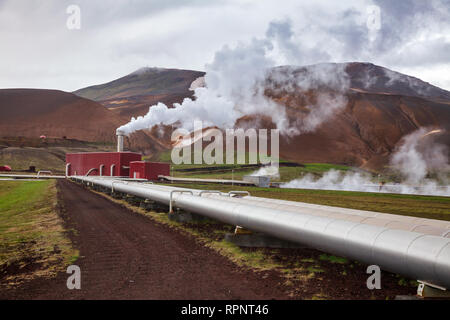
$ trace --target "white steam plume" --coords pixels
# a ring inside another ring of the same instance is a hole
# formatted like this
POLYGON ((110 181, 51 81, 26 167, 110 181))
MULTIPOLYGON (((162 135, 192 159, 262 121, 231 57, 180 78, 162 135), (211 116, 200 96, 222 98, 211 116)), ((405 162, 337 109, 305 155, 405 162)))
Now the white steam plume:
POLYGON ((350 87, 350 79, 345 69, 347 64, 322 63, 314 65, 302 67, 286 66, 275 68, 269 73, 266 86, 276 95, 293 94, 297 99, 302 100, 306 103, 306 113, 301 117, 297 117, 294 123, 297 130, 297 134, 314 131, 322 124, 331 119, 334 115, 345 107, 347 103, 346 93, 350 87))
POLYGON ((269 166, 264 166, 262 167, 250 174, 250 176, 268 176, 274 178, 278 178, 280 177, 279 173, 279 169, 278 165, 267 165, 269 166))
POLYGON ((267 57, 267 51, 271 49, 271 44, 267 41, 254 39, 249 45, 240 44, 232 49, 227 46, 215 54, 214 61, 206 66, 205 87, 197 87, 194 91, 195 100, 186 97, 181 104, 174 104, 173 109, 161 103, 150 107, 149 111, 145 116, 131 119, 129 123, 120 127, 127 135, 137 130, 150 128, 158 124, 177 124, 189 130, 193 130, 193 121, 201 120, 204 126, 216 126, 220 128, 233 128, 236 120, 244 115, 256 113, 270 115, 274 115, 274 121, 280 129, 284 129, 285 114, 283 108, 264 96, 260 83, 264 80, 266 70, 273 66, 274 62, 267 57))
POLYGON ((161 124, 181 126, 192 131, 194 120, 201 120, 205 126, 216 126, 220 128, 233 128, 237 119, 245 115, 265 115, 270 117, 282 134, 295 135, 305 131, 310 131, 329 119, 337 110, 345 105, 346 101, 342 93, 344 88, 349 88, 347 83, 338 79, 346 79, 346 74, 322 67, 308 67, 306 72, 300 73, 292 79, 290 75, 269 75, 287 86, 285 90, 295 90, 295 94, 301 94, 303 90, 314 89, 336 83, 340 93, 320 93, 315 101, 306 106, 309 111, 304 114, 294 123, 290 123, 286 114, 286 107, 265 96, 268 74, 275 65, 275 60, 271 57, 275 47, 288 58, 301 51, 296 51, 293 43, 290 21, 283 23, 283 28, 275 28, 272 23, 264 39, 254 39, 249 43, 241 43, 233 48, 226 46, 215 54, 213 62, 205 66, 205 87, 193 87, 195 100, 186 97, 181 104, 174 104, 172 109, 162 103, 150 107, 149 111, 144 117, 132 118, 130 122, 120 127, 125 134, 129 134, 137 130, 148 129, 156 125, 161 124), (286 83, 290 81, 295 81, 295 83, 286 83))
POLYGON ((401 183, 393 183, 385 184, 375 183, 371 175, 366 173, 350 172, 345 173, 335 170, 331 170, 327 172, 319 179, 315 179, 313 175, 309 174, 302 178, 293 180, 280 186, 283 188, 292 188, 353 191, 394 193, 450 196, 450 187, 448 183, 446 174, 449 170, 448 155, 446 147, 443 145, 435 143, 430 143, 424 140, 425 137, 442 132, 441 130, 432 130, 421 128, 404 137, 400 142, 399 146, 391 158, 391 165, 402 174, 403 180, 401 183), (434 172, 439 175, 437 179, 433 179, 427 178, 427 173, 434 172))
POLYGON ((321 178, 315 179, 313 175, 309 174, 302 178, 293 180, 287 183, 281 185, 281 188, 317 189, 322 190, 338 190, 349 191, 372 192, 411 194, 436 195, 443 196, 450 196, 450 186, 446 185, 445 186, 441 185, 436 181, 428 179, 421 181, 420 185, 411 185, 403 183, 393 183, 383 184, 375 183, 369 174, 354 172, 348 172, 344 174, 340 171, 334 170, 330 170, 324 174, 321 178))
POLYGON ((429 141, 424 141, 423 139, 431 134, 437 134, 441 132, 441 130, 432 130, 424 128, 420 128, 403 138, 399 147, 393 155, 391 159, 392 166, 400 172, 405 179, 405 182, 409 184, 418 184, 423 182, 427 174, 428 173, 433 171, 444 172, 449 170, 448 157, 447 151, 445 146, 437 143, 426 143, 429 141))

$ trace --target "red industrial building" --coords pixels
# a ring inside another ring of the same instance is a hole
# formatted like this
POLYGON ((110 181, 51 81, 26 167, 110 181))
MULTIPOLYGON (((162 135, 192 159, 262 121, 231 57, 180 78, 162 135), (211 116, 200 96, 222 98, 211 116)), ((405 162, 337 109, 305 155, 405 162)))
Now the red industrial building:
POLYGON ((85 175, 90 171, 89 175, 108 176, 129 176, 129 166, 131 161, 140 161, 142 157, 141 154, 130 152, 93 152, 89 153, 72 153, 66 154, 66 167, 67 165, 66 174, 69 175, 85 175))
POLYGON ((11 171, 11 167, 7 165, 2 165, 4 166, 0 166, 0 171, 11 171))
POLYGON ((136 161, 131 161, 130 164, 130 178, 143 178, 149 180, 158 180, 159 175, 170 176, 170 165, 167 163, 154 162, 136 161))
POLYGON ((157 180, 159 175, 170 175, 170 164, 166 163, 157 163, 141 161, 142 157, 140 153, 126 152, 94 152, 90 153, 72 153, 66 154, 66 176, 77 175, 86 175, 86 174, 98 176, 116 176, 138 178, 152 180, 157 180))

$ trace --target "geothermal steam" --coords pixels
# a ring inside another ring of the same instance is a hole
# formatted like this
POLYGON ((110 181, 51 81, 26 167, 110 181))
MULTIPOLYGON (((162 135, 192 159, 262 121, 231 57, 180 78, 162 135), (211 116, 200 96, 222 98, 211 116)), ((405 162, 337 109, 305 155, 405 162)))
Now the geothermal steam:
POLYGON ((175 104, 170 108, 162 103, 151 106, 147 115, 136 118, 132 118, 130 122, 118 128, 128 135, 135 131, 152 127, 161 124, 177 126, 192 131, 194 121, 202 121, 204 127, 234 128, 236 120, 246 115, 264 115, 270 117, 282 134, 294 135, 313 130, 329 119, 346 104, 344 93, 349 86, 348 78, 343 67, 320 65, 306 68, 307 72, 294 76, 286 72, 275 73, 273 68, 276 62, 273 56, 275 51, 287 60, 299 52, 292 40, 293 35, 289 21, 280 23, 275 22, 271 23, 264 39, 254 39, 248 43, 241 43, 232 48, 226 46, 216 53, 212 63, 205 65, 204 86, 200 78, 191 88, 194 92, 195 99, 185 98, 181 104, 175 104), (334 93, 319 93, 316 100, 306 107, 311 111, 300 117, 294 123, 290 123, 284 106, 277 103, 265 95, 265 91, 268 87, 274 89, 283 86, 283 90, 295 90, 297 95, 305 91, 330 86, 334 93), (268 77, 274 81, 268 82, 268 77))
POLYGON ((445 146, 437 143, 433 143, 424 139, 428 136, 435 134, 443 133, 443 130, 429 130, 421 128, 404 137, 400 142, 399 146, 391 158, 391 166, 402 175, 402 183, 382 184, 384 185, 374 183, 371 175, 365 173, 353 172, 349 172, 345 174, 336 170, 331 170, 327 172, 320 178, 316 179, 310 174, 307 175, 300 179, 296 179, 282 185, 283 188, 293 188, 337 190, 414 194, 437 195, 450 196, 450 187, 448 184, 447 174, 450 169, 448 161, 448 151, 445 146), (433 173, 438 177, 435 179, 426 178, 429 173, 433 173))
POLYGON ((278 165, 268 165, 262 167, 250 174, 250 176, 267 176, 273 178, 278 178, 280 177, 279 173, 279 169, 278 165))
POLYGON ((441 133, 443 130, 428 130, 421 128, 403 138, 402 143, 393 156, 391 160, 391 165, 399 171, 405 180, 406 183, 415 185, 420 184, 426 179, 427 174, 431 172, 449 171, 448 154, 445 146, 440 144, 432 143, 428 143, 424 139, 428 136, 441 133))
MULTIPOLYGON (((196 79, 190 89, 194 91, 195 99, 185 98, 181 104, 174 104, 172 108, 162 103, 150 106, 147 115, 135 118, 118 129, 128 135, 138 130, 147 129, 160 124, 184 128, 192 132, 194 121, 202 121, 204 127, 234 128, 237 120, 246 115, 261 115, 270 117, 282 134, 292 136, 314 131, 344 108, 347 102, 345 94, 350 86, 349 78, 345 70, 346 64, 319 64, 301 68, 289 66, 274 68, 279 57, 290 63, 303 64, 302 57, 312 55, 321 57, 321 52, 315 48, 302 48, 294 43, 290 21, 271 23, 263 39, 254 39, 248 43, 241 43, 234 47, 225 46, 215 54, 213 61, 205 66, 206 76, 202 79, 196 79), (306 111, 300 114, 293 120, 288 119, 285 107, 271 99, 264 93, 268 90, 275 94, 294 93, 307 102, 306 111), (315 93, 312 100, 310 94, 315 93)), ((439 184, 448 184, 446 176, 440 176, 438 181, 426 178, 429 171, 448 170, 448 158, 445 147, 441 145, 434 145, 429 148, 422 148, 420 141, 426 134, 426 129, 420 129, 402 139, 399 147, 392 158, 391 164, 404 178, 403 183, 380 186, 374 183, 368 174, 351 172, 344 175, 337 171, 329 171, 319 179, 315 179, 310 175, 292 181, 281 186, 288 188, 304 188, 411 193, 450 195, 450 187, 439 184)), ((276 175, 275 168, 265 167, 253 175, 276 175)), ((387 74, 392 79, 395 75, 387 74)))

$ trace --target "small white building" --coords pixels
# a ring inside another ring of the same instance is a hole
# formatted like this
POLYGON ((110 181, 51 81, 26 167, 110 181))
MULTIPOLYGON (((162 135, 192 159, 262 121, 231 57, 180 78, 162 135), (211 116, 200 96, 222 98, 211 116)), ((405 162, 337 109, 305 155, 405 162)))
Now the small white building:
POLYGON ((246 175, 248 176, 243 176, 243 179, 244 181, 254 183, 256 186, 261 187, 270 187, 270 177, 268 176, 258 176, 246 175))

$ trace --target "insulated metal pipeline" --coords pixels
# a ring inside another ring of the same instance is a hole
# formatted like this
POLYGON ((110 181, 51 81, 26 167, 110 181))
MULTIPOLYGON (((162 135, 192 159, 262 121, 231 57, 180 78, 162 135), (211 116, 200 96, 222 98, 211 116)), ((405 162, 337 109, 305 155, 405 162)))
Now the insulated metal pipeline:
MULTIPOLYGON (((393 229, 385 227, 340 219, 259 206, 237 199, 230 201, 221 197, 205 196, 183 193, 172 194, 175 206, 179 208, 233 225, 238 225, 254 231, 261 232, 282 239, 299 243, 333 254, 343 256, 369 264, 374 264, 385 270, 445 287, 450 289, 450 239, 439 236, 429 235, 423 233, 393 229)), ((168 205, 173 190, 184 190, 180 188, 164 188, 125 182, 118 180, 103 178, 78 176, 73 178, 102 186, 117 191, 156 201, 168 205)))
MULTIPOLYGON (((446 221, 413 217, 359 210, 336 207, 316 205, 307 203, 248 196, 241 198, 235 198, 227 197, 226 200, 242 203, 246 203, 258 206, 308 214, 319 216, 334 218, 358 222, 371 225, 376 225, 393 229, 419 232, 425 234, 435 235, 450 238, 450 222, 446 221)), ((217 193, 206 193, 205 197, 217 198, 219 197, 225 200, 223 196, 228 194, 217 195, 217 193)), ((201 190, 185 188, 177 188, 181 190, 191 191, 197 195, 201 190)), ((157 187, 168 190, 174 187, 152 185, 153 188, 157 187)))
MULTIPOLYGON (((221 200, 225 200, 233 202, 247 203, 258 206, 308 214, 345 220, 358 222, 370 225, 375 225, 394 229, 419 232, 424 234, 435 235, 450 238, 450 222, 447 221, 421 218, 359 210, 328 206, 317 205, 306 203, 266 198, 247 196, 244 198, 231 198, 225 193, 216 192, 214 193, 207 193, 203 196, 214 198, 220 197, 221 200)), ((195 194, 199 194, 202 190, 187 188, 176 188, 180 190, 190 191, 195 194)), ((152 185, 152 188, 158 188, 172 191, 173 187, 158 185, 152 185)), ((137 184, 145 187, 145 184, 139 183, 137 184)))
POLYGON ((407 216, 383 213, 362 210, 341 208, 321 205, 312 204, 300 202, 291 201, 265 198, 255 197, 250 196, 245 198, 248 200, 254 200, 259 201, 299 207, 317 210, 322 210, 340 212, 344 212, 347 214, 359 215, 360 216, 377 218, 386 219, 390 219, 395 218, 396 221, 406 221, 417 224, 423 224, 445 228, 450 230, 450 221, 437 220, 433 219, 422 218, 407 216))
MULTIPOLYGON (((420 232, 426 234, 437 235, 450 238, 450 225, 448 221, 426 219, 389 214, 366 211, 355 212, 356 210, 347 212, 346 208, 320 206, 304 206, 300 205, 271 202, 270 199, 251 197, 247 197, 238 199, 234 198, 235 201, 247 203, 265 207, 294 212, 303 213, 358 222, 371 225, 376 225, 395 229, 420 232)), ((218 197, 211 193, 210 197, 218 197)))

